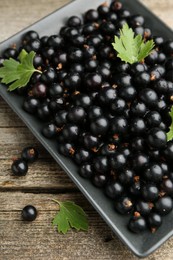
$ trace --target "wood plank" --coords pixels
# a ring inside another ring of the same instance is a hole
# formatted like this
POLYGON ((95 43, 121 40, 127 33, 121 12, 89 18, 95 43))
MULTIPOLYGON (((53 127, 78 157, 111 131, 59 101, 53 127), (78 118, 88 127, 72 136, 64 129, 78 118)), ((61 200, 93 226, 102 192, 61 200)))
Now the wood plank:
MULTIPOLYGON (((88 259, 91 260, 109 260, 113 259, 120 260, 124 259, 133 260, 137 259, 122 243, 118 238, 114 236, 109 228, 83 196, 79 192, 70 194, 70 199, 74 201, 84 209, 88 216, 89 224, 89 232, 82 232, 70 231, 65 235, 59 234, 56 230, 56 228, 52 228, 51 222, 58 209, 57 205, 49 199, 65 200, 69 198, 69 194, 60 194, 56 195, 46 194, 37 194, 16 192, 14 193, 1 193, 0 214, 0 259, 5 260, 16 260, 20 258, 28 260, 30 259, 39 260, 44 259, 59 260, 63 259, 77 260, 75 259, 84 260, 88 259), (34 205, 38 211, 38 217, 31 223, 22 221, 21 216, 21 211, 24 206, 30 204, 34 205)), ((173 248, 170 246, 173 242, 173 238, 172 238, 154 254, 146 259, 155 260, 166 260, 171 259, 168 256, 173 254, 173 248)))

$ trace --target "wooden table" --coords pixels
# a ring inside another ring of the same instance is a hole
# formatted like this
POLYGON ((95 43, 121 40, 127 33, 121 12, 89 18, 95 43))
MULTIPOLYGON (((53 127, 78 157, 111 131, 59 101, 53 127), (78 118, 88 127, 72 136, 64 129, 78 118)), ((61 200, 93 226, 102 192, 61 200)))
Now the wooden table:
MULTIPOLYGON (((20 119, 14 113, 0 97, 0 200, 0 260, 16 260, 20 259, 25 260, 62 260, 74 260, 79 259, 100 260, 105 259, 128 260, 137 259, 122 243, 116 236, 114 236, 109 228, 84 197, 72 182, 34 137, 20 119), (49 199, 66 200, 64 199, 72 200, 81 205, 88 215, 89 221, 89 232, 78 232, 71 231, 64 235, 58 233, 51 225, 51 221, 57 210, 57 205, 49 199), (22 149, 28 145, 35 145, 40 151, 40 159, 29 168, 28 174, 24 177, 18 178, 12 177, 10 169, 13 157, 19 156, 22 149), (28 204, 32 204, 37 207, 39 214, 35 221, 27 224, 21 221, 21 209, 28 204)), ((33 0, 0 0, 0 41, 5 39, 65 4, 69 0, 41 0, 37 1, 33 0)), ((173 0, 143 0, 142 2, 145 4, 171 27, 173 28, 173 0)), ((169 260, 173 259, 173 237, 146 259, 155 260, 169 260)))

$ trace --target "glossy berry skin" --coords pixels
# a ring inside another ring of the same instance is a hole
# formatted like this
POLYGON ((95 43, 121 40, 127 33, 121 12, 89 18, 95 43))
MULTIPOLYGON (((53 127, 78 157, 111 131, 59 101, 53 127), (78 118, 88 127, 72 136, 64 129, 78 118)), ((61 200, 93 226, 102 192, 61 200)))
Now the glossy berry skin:
POLYGON ((22 215, 22 219, 25 221, 34 221, 36 219, 37 215, 37 211, 35 207, 31 205, 29 205, 25 206, 22 210, 21 215, 22 215))
POLYGON ((34 162, 38 159, 39 154, 37 150, 35 150, 37 149, 31 146, 27 147, 26 147, 22 150, 21 154, 21 158, 22 158, 29 163, 33 163, 34 162))
POLYGON ((130 220, 128 226, 131 231, 135 233, 141 233, 141 232, 146 230, 147 228, 147 226, 145 218, 141 216, 137 217, 133 216, 130 220))
POLYGON ((44 126, 43 125, 42 132, 42 133, 44 136, 45 137, 49 139, 51 139, 55 137, 57 133, 57 128, 55 124, 51 123, 48 124, 44 126))
POLYGON ((161 216, 166 215, 172 210, 173 206, 173 202, 171 198, 172 197, 166 196, 159 198, 157 202, 155 204, 155 209, 157 213, 161 215, 161 216))
POLYGON ((167 147, 163 150, 163 154, 165 158, 165 159, 171 162, 173 159, 173 142, 171 141, 169 141, 166 146, 167 147))
POLYGON ((147 218, 149 226, 150 226, 152 232, 153 230, 155 233, 155 229, 159 228, 160 227, 162 223, 162 219, 161 215, 157 214, 159 213, 151 212, 147 218))
POLYGON ((15 159, 11 166, 11 168, 13 175, 18 176, 22 176, 26 175, 26 174, 28 170, 28 166, 27 162, 23 159, 17 159, 16 161, 15 159))
POLYGON ((135 206, 136 211, 140 213, 140 215, 144 216, 149 215, 151 211, 153 206, 154 206, 152 203, 141 200, 139 200, 136 204, 136 208, 135 206))
POLYGON ((68 122, 76 123, 78 124, 83 123, 85 118, 86 118, 86 113, 83 107, 77 106, 72 106, 74 107, 70 108, 69 112, 68 112, 66 117, 68 122))
POLYGON ((107 133, 109 126, 109 122, 107 118, 103 116, 99 116, 101 117, 98 117, 94 120, 96 121, 91 122, 90 127, 90 129, 92 134, 97 136, 98 135, 105 135, 107 133))
POLYGON ((123 215, 130 213, 132 211, 134 204, 133 206, 133 202, 131 198, 127 196, 124 196, 120 197, 117 201, 116 200, 114 205, 117 212, 123 215))
POLYGON ((142 187, 141 193, 144 200, 149 202, 154 201, 156 201, 157 200, 159 195, 159 191, 156 185, 154 184, 153 184, 148 183, 146 184, 142 187))
POLYGON ((110 198, 113 199, 120 197, 123 194, 124 190, 124 189, 121 183, 117 182, 112 183, 108 184, 107 183, 105 190, 106 195, 110 198))
POLYGON ((79 172, 80 176, 84 177, 82 178, 87 178, 88 179, 92 177, 94 173, 93 174, 93 169, 91 164, 88 162, 83 164, 82 164, 79 169, 79 172))
POLYGON ((39 99, 35 97, 30 96, 32 97, 28 97, 24 100, 23 105, 23 109, 27 112, 31 114, 34 114, 36 112, 38 107, 39 107, 40 103, 39 99))
POLYGON ((154 127, 156 128, 153 128, 149 131, 147 139, 148 145, 155 149, 160 149, 166 147, 167 140, 166 133, 162 130, 160 128, 154 127))
POLYGON ((163 171, 160 165, 156 163, 153 163, 151 164, 147 167, 145 169, 142 176, 143 176, 144 179, 149 182, 153 182, 158 183, 162 181, 163 173, 163 171))

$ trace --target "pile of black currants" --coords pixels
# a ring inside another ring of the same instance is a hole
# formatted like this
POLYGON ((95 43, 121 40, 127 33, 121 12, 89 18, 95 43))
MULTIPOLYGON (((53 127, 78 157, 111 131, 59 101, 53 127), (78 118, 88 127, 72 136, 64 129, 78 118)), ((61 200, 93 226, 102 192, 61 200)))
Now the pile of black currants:
POLYGON ((43 73, 34 73, 27 87, 16 90, 17 94, 23 95, 23 109, 45 123, 41 133, 47 138, 56 140, 59 153, 72 159, 78 166, 80 176, 90 180, 96 187, 101 188, 112 201, 116 211, 122 214, 129 214, 129 221, 128 226, 131 231, 138 233, 147 229, 155 232, 162 223, 163 216, 168 214, 173 208, 173 141, 167 142, 167 134, 172 121, 169 113, 173 103, 173 40, 165 39, 159 35, 153 35, 151 29, 145 26, 145 18, 139 14, 132 14, 117 1, 113 1, 110 5, 105 3, 94 9, 87 10, 82 17, 74 16, 69 17, 65 25, 60 30, 58 34, 40 37, 36 31, 28 31, 23 35, 20 48, 9 48, 5 50, 0 60, 1 65, 4 59, 11 57, 17 59, 20 50, 24 48, 27 52, 35 51, 34 66, 43 73), (145 40, 153 39, 155 43, 155 48, 144 61, 138 62, 131 65, 120 60, 112 46, 115 35, 119 36, 119 30, 126 22, 136 34, 141 34, 145 40))

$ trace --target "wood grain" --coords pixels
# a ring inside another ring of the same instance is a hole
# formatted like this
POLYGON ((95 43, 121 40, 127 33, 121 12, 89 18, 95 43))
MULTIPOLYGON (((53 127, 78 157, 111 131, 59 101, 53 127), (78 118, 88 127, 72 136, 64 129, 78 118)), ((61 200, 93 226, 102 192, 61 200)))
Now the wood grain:
MULTIPOLYGON (((133 255, 111 231, 105 223, 59 166, 55 162, 18 117, 0 97, 0 260, 16 260, 20 259, 25 260, 87 260, 134 260, 139 259, 133 255), (56 212, 58 207, 50 199, 57 199, 62 200, 73 200, 82 207, 88 215, 89 223, 89 232, 79 232, 71 231, 66 235, 58 234, 51 224, 52 219, 56 212), (40 159, 30 167, 28 173, 25 177, 19 178, 12 176, 10 168, 12 159, 19 156, 22 149, 28 145, 34 145, 40 152, 40 159), (32 204, 36 206, 38 210, 38 217, 33 223, 26 223, 21 220, 21 209, 28 204, 32 204)), ((0 7, 1 12, 0 19, 0 41, 6 39, 20 30, 40 19, 70 1, 68 0, 41 0, 37 1, 33 0, 0 0, 0 7)), ((173 20, 172 16, 173 8, 173 0, 141 0, 141 2, 162 19, 169 26, 173 28, 173 20)), ((153 254, 146 258, 146 260, 173 260, 173 238, 171 238, 153 254)))

